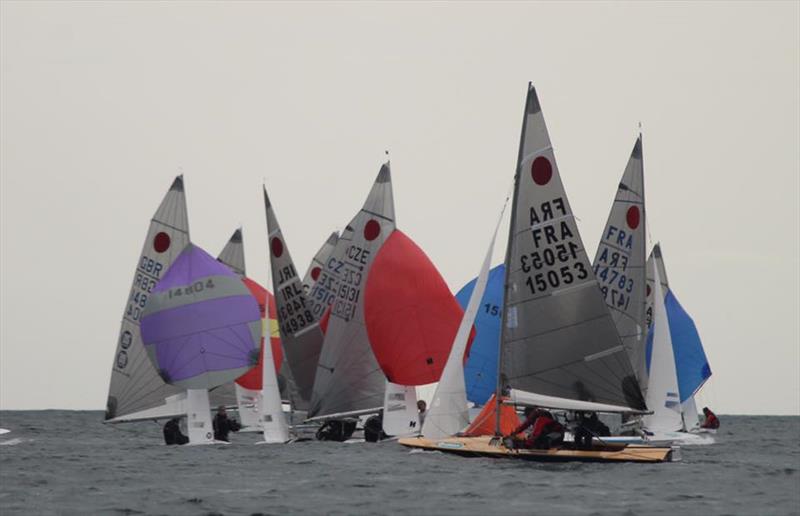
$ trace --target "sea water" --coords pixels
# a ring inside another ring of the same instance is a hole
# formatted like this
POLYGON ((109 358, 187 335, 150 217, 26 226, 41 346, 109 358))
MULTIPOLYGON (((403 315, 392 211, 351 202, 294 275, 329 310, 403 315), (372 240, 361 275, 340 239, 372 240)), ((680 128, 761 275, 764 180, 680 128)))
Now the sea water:
POLYGON ((662 464, 621 464, 541 463, 453 456, 436 452, 409 451, 395 442, 363 443, 302 442, 289 445, 253 445, 259 434, 233 434, 231 445, 164 447, 159 423, 150 422, 122 425, 103 425, 101 411, 4 411, 0 413, 0 427, 12 431, 0 436, 0 515, 23 514, 388 514, 463 515, 504 514, 625 515, 800 515, 800 417, 721 416, 722 426, 713 445, 681 448, 682 462, 662 464))

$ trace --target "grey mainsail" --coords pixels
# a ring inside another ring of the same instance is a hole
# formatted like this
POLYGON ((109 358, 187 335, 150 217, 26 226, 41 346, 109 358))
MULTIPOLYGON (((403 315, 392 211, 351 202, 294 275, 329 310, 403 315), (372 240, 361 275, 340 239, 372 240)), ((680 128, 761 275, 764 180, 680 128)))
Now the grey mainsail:
POLYGON ((608 220, 603 232, 594 261, 594 272, 621 339, 630 359, 642 392, 646 392, 647 380, 647 369, 645 357, 645 346, 647 330, 645 312, 646 264, 646 235, 642 141, 640 135, 636 141, 616 193, 608 220))
MULTIPOLYGON (((325 267, 325 264, 330 257, 338 242, 339 238, 338 232, 334 231, 316 253, 309 266, 303 279, 303 283, 306 293, 311 294, 315 285, 325 267)), ((322 305, 318 304, 315 308, 319 307, 314 315, 317 319, 321 318, 324 313, 322 309, 322 305)))
POLYGON ((120 332, 113 361, 105 418, 109 420, 158 406, 164 403, 165 397, 180 393, 182 389, 166 384, 159 375, 145 351, 140 334, 140 319, 148 297, 158 281, 190 241, 183 177, 179 175, 173 182, 151 221, 141 254, 138 260, 132 285, 123 315, 120 332))
POLYGON ((313 317, 301 280, 297 273, 265 187, 264 198, 268 231, 269 251, 274 295, 277 309, 281 339, 284 352, 299 399, 292 399, 294 408, 302 410, 306 409, 311 399, 317 367, 323 340, 323 336, 318 320, 313 317))
MULTIPOLYGON (((218 256, 218 260, 226 265, 237 274, 242 277, 246 276, 246 269, 244 255, 243 236, 241 228, 238 228, 232 235, 218 256)), ((237 405, 235 382, 230 382, 214 389, 209 392, 209 398, 210 406, 215 407, 222 405, 229 406, 237 405)))
POLYGON ((368 410, 382 407, 386 379, 372 351, 364 322, 363 289, 376 253, 395 228, 395 219, 390 167, 387 163, 382 166, 362 208, 345 228, 314 289, 321 297, 315 296, 313 302, 332 307, 315 381, 309 417, 315 417, 368 410), (328 292, 335 296, 333 300, 328 299, 328 292))
POLYGON ((559 174, 550 140, 535 89, 529 84, 521 135, 506 259, 506 278, 499 380, 502 387, 555 397, 603 403, 644 409, 644 402, 629 360, 598 285, 585 250, 559 174))
MULTIPOLYGON (((320 275, 326 261, 328 260, 334 249, 339 237, 338 232, 333 232, 326 240, 314 256, 303 278, 303 288, 307 300, 320 275)), ((287 361, 287 355, 284 354, 278 379, 281 387, 281 392, 282 398, 290 400, 293 406, 302 405, 307 406, 307 400, 304 405, 297 386, 292 375, 291 370, 287 361)), ((311 314, 316 320, 320 320, 324 314, 324 306, 321 304, 317 304, 312 307, 317 311, 311 314)))
POLYGON ((226 265, 237 274, 243 278, 246 274, 242 229, 238 228, 231 236, 223 249, 218 256, 218 260, 226 265))

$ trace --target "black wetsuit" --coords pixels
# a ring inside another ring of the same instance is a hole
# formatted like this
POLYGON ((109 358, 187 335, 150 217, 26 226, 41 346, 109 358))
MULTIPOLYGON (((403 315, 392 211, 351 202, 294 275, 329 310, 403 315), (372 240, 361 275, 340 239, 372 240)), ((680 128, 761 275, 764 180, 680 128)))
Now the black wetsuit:
POLYGON ((181 431, 178 421, 171 420, 166 423, 163 429, 165 444, 170 445, 182 445, 188 443, 189 441, 188 437, 184 436, 181 431))
POLYGON ((241 428, 237 421, 229 419, 226 414, 217 414, 213 421, 214 439, 220 441, 230 441, 228 436, 231 431, 236 432, 241 428))

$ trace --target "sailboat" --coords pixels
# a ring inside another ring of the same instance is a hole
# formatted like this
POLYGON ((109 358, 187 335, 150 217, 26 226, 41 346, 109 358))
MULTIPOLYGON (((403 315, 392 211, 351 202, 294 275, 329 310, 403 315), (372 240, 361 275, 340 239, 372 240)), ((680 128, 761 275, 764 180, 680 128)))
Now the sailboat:
POLYGON ((315 377, 323 340, 323 334, 318 320, 314 317, 301 280, 297 273, 273 206, 264 186, 264 201, 267 225, 271 273, 276 303, 280 335, 292 381, 292 386, 296 393, 291 401, 294 410, 306 411, 311 400, 315 377))
MULTIPOLYGON (((156 285, 190 241, 183 177, 178 175, 172 183, 151 220, 141 253, 136 263, 132 285, 127 299, 113 361, 105 415, 105 423, 118 423, 175 417, 199 412, 195 405, 196 397, 187 397, 185 390, 164 381, 148 357, 142 342, 140 327, 142 313, 156 285)), ((206 441, 207 428, 190 425, 189 437, 192 442, 206 441)), ((206 418, 193 423, 204 424, 206 418)))
MULTIPOLYGON (((275 372, 279 371, 283 358, 280 336, 277 329, 277 317, 274 296, 259 284, 246 276, 242 229, 238 228, 232 235, 216 260, 226 265, 239 276, 258 302, 263 324, 261 346, 265 346, 268 335, 275 372)), ((236 405, 242 427, 240 432, 264 432, 260 426, 258 409, 263 388, 262 373, 264 351, 262 348, 258 364, 233 382, 219 387, 210 392, 210 400, 212 407, 222 405, 236 405)))
POLYGON ((200 428, 206 444, 213 442, 211 428, 208 390, 236 379, 255 365, 258 360, 261 335, 261 319, 257 302, 236 274, 195 245, 189 243, 152 289, 141 315, 140 326, 141 342, 154 368, 165 383, 187 391, 187 399, 195 412, 189 413, 189 442, 193 444, 192 431, 200 428))
MULTIPOLYGON (((367 278, 364 294, 364 319, 371 348, 386 379, 382 425, 384 433, 391 436, 416 434, 420 431, 415 387, 438 381, 449 355, 452 343, 462 317, 463 312, 438 270, 421 248, 399 229, 395 229, 378 252, 367 278)), ((467 349, 466 342, 461 354, 462 360, 467 349)), ((472 323, 466 332, 469 338, 472 323)))
MULTIPOLYGON (((529 84, 521 134, 505 263, 506 271, 496 399, 502 401, 506 393, 510 403, 566 410, 629 413, 642 413, 646 408, 630 362, 599 288, 581 240, 559 173, 535 88, 529 84)), ((661 462, 672 459, 672 449, 630 445, 598 445, 589 450, 577 449, 565 443, 562 447, 544 450, 509 448, 499 436, 437 438, 407 438, 398 441, 405 446, 459 454, 546 461, 661 462)), ((500 409, 496 413, 496 434, 499 429, 500 409)))
POLYGON ((666 398, 654 400, 655 413, 644 421, 646 430, 653 435, 653 439, 669 438, 681 444, 712 444, 714 440, 699 429, 699 420, 694 397, 712 373, 694 322, 680 304, 669 286, 660 243, 654 246, 647 263, 647 316, 650 329, 647 340, 646 364, 651 378, 648 390, 658 386, 657 395, 666 398), (655 374, 657 381, 651 380, 655 374), (657 327, 660 319, 661 328, 657 327))
POLYGON ((378 413, 383 409, 386 379, 370 346, 364 315, 364 288, 376 255, 395 229, 394 211, 390 167, 388 161, 381 168, 362 208, 344 229, 334 250, 321 272, 309 298, 312 314, 320 303, 325 313, 330 306, 330 314, 316 371, 310 408, 308 414, 310 420, 338 419, 378 413))
POLYGON ((606 303, 631 363, 641 392, 647 393, 647 370, 645 362, 646 322, 645 297, 646 281, 646 257, 645 208, 642 139, 641 134, 635 142, 614 198, 613 204, 594 259, 593 268, 606 303))

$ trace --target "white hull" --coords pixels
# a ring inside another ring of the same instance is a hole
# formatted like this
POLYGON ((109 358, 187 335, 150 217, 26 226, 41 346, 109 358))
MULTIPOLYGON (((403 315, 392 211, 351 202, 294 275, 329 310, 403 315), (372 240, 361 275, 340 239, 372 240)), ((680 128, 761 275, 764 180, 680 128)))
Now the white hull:
POLYGON ((715 440, 711 435, 705 434, 699 434, 677 431, 679 432, 656 432, 649 436, 648 437, 648 442, 668 440, 672 441, 674 444, 683 446, 704 445, 714 444, 715 440))

